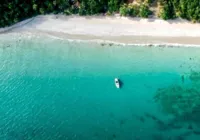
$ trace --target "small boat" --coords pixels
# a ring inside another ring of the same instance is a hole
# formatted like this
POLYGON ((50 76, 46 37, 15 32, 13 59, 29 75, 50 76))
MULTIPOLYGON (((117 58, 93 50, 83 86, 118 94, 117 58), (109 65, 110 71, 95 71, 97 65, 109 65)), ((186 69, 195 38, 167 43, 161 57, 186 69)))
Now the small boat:
POLYGON ((120 82, 118 78, 116 78, 114 79, 115 83, 115 86, 118 88, 120 88, 120 82))

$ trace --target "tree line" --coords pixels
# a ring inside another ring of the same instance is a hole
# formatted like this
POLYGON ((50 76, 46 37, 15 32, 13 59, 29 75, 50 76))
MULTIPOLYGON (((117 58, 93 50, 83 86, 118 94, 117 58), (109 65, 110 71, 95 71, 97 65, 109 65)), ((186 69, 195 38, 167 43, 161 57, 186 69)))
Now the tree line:
POLYGON ((159 0, 161 6, 160 17, 164 19, 172 19, 178 17, 179 17, 195 22, 200 22, 200 0, 159 0))
POLYGON ((124 0, 0 0, 0 27, 8 26, 22 20, 38 15, 43 14, 47 14, 51 13, 55 14, 62 13, 68 15, 72 14, 87 15, 92 15, 96 14, 109 12, 111 13, 119 11, 120 5, 124 3, 124 0))
MULTIPOLYGON (((54 14, 62 13, 68 15, 72 14, 87 15, 92 15, 96 14, 105 13, 109 15, 117 12, 123 16, 144 17, 148 17, 152 12, 148 9, 150 8, 149 4, 155 0, 139 0, 139 5, 128 4, 126 0, 0 0, 0 27, 8 26, 23 20, 37 15, 53 13, 54 14)), ((161 8, 159 12, 159 16, 164 19, 172 19, 176 17, 181 17, 196 22, 200 22, 200 0, 158 0, 161 8)))

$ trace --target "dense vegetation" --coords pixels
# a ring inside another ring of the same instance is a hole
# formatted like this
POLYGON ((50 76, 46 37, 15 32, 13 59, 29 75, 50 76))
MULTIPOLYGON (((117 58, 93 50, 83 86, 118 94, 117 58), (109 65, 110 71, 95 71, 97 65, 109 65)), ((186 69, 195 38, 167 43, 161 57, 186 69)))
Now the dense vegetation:
POLYGON ((159 1, 161 6, 160 17, 164 19, 172 19, 176 17, 179 17, 184 18, 190 20, 194 22, 200 22, 200 0, 161 0, 159 1))
POLYGON ((119 10, 120 6, 124 1, 122 0, 0 0, 0 27, 7 26, 22 20, 36 15, 43 14, 53 13, 55 14, 59 13, 63 13, 68 15, 71 14, 90 15, 100 13, 104 13, 108 11, 111 13, 115 12, 119 10))
MULTIPOLYGON (((149 5, 156 0, 135 0, 139 4, 128 4, 127 0, 0 0, 0 27, 8 26, 24 19, 41 14, 55 13, 53 14, 62 13, 68 15, 73 14, 86 15, 90 15, 102 13, 111 14, 116 12, 120 12, 120 14, 124 16, 141 17, 147 17, 152 13, 149 9, 149 5)), ((200 22, 200 0, 159 0, 160 11, 159 16, 164 19, 171 19, 177 17, 181 17, 196 22, 200 22)))
POLYGON ((130 5, 125 4, 120 7, 120 15, 124 16, 139 17, 147 18, 151 13, 151 10, 150 12, 148 4, 144 3, 143 3, 139 5, 137 4, 128 4, 130 5))

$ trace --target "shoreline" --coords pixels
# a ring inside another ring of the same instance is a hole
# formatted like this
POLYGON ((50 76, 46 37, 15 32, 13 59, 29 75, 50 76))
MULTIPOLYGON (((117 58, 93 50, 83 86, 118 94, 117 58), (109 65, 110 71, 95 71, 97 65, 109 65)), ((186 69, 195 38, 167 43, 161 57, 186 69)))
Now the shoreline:
POLYGON ((200 24, 193 24, 187 21, 176 19, 178 20, 168 21, 169 22, 159 19, 145 19, 131 18, 116 16, 112 17, 96 16, 89 16, 84 17, 76 16, 52 15, 46 15, 44 16, 39 16, 23 21, 12 26, 4 28, 0 28, 0 35, 10 33, 33 34, 37 35, 41 34, 56 38, 63 39, 74 40, 93 41, 110 42, 123 44, 140 45, 153 45, 176 46, 196 46, 200 47, 200 24))

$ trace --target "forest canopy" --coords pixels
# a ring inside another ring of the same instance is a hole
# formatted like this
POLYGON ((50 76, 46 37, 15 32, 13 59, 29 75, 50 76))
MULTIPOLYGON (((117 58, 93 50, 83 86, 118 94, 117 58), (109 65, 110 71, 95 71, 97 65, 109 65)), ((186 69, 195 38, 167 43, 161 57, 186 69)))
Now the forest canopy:
POLYGON ((200 22, 200 0, 160 0, 161 8, 162 6, 161 10, 160 17, 164 19, 172 19, 176 17, 179 17, 190 20, 194 22, 200 22))
POLYGON ((8 26, 28 18, 38 15, 50 14, 51 13, 56 14, 60 13, 68 15, 72 14, 87 15, 101 14, 105 14, 109 15, 115 13, 119 13, 123 16, 143 17, 147 18, 152 13, 150 9, 151 7, 151 3, 159 3, 159 17, 166 19, 172 19, 178 17, 184 18, 190 20, 194 22, 200 22, 200 0, 0 0, 0 27, 8 26), (136 1, 138 5, 131 4, 136 1))

